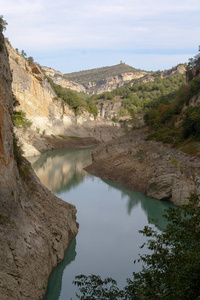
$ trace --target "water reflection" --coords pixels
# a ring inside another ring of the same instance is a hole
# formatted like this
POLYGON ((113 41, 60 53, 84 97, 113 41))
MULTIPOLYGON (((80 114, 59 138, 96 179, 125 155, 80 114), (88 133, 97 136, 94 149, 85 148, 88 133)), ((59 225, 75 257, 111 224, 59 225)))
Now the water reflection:
POLYGON ((55 300, 59 299, 61 293, 62 287, 62 283, 63 273, 66 267, 73 261, 74 261, 77 253, 76 252, 76 238, 74 238, 71 242, 66 251, 64 259, 52 272, 50 277, 49 280, 46 294, 43 300, 55 300))
MULTIPOLYGON (((77 187, 83 181, 85 176, 92 176, 82 169, 91 163, 91 153, 94 148, 93 148, 81 149, 63 149, 45 152, 40 156, 28 158, 30 161, 38 177, 40 178, 41 182, 53 192, 59 195, 59 194, 69 191, 73 188, 77 187)), ((150 198, 141 193, 126 189, 123 184, 118 183, 108 180, 103 180, 108 186, 117 190, 121 193, 121 199, 127 198, 127 214, 130 215, 135 207, 140 203, 146 215, 149 222, 156 225, 161 230, 165 228, 166 224, 166 220, 163 216, 164 210, 172 204, 164 201, 160 201, 150 198)))
POLYGON ((169 206, 173 206, 171 204, 165 201, 161 201, 150 198, 143 194, 142 193, 133 191, 125 188, 123 184, 121 184, 108 180, 104 180, 104 182, 115 189, 120 191, 121 193, 121 197, 122 199, 126 198, 127 200, 127 214, 130 215, 135 207, 140 203, 147 217, 149 223, 156 225, 158 229, 162 230, 166 227, 167 223, 167 221, 163 216, 164 212, 169 206))
POLYGON ((29 160, 33 167, 35 172, 40 179, 43 184, 54 193, 60 193, 64 191, 70 190, 71 188, 75 187, 81 182, 82 182, 87 172, 82 169, 91 163, 91 154, 92 148, 87 149, 63 149, 45 152, 40 156, 34 157, 30 157, 29 160))
POLYGON ((80 225, 78 235, 72 242, 67 250, 64 261, 54 269, 49 280, 48 287, 44 300, 59 300, 76 299, 77 288, 72 283, 76 275, 81 274, 98 274, 103 278, 108 277, 112 277, 116 279, 121 289, 126 283, 126 278, 130 278, 133 271, 137 272, 141 269, 141 265, 134 265, 133 260, 138 258, 138 253, 142 254, 145 249, 140 249, 140 247, 145 241, 145 237, 138 233, 150 221, 153 225, 152 217, 158 220, 157 228, 162 229, 166 226, 166 222, 163 216, 164 209, 171 204, 164 202, 152 199, 140 193, 126 189, 123 184, 116 183, 108 180, 102 180, 85 172, 83 168, 91 162, 91 149, 67 149, 63 150, 58 150, 45 153, 38 157, 30 159, 34 169, 41 181, 45 185, 65 201, 72 203, 77 207, 77 218, 80 225))

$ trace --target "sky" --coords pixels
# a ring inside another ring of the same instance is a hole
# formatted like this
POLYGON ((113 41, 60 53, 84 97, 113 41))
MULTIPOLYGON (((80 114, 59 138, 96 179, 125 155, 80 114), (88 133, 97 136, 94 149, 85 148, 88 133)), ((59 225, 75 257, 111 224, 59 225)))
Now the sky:
POLYGON ((5 35, 9 40, 12 46, 20 51, 24 50, 27 56, 32 56, 36 62, 43 66, 51 67, 63 73, 67 73, 119 64, 121 60, 131 66, 139 69, 151 71, 170 69, 180 63, 184 63, 198 53, 200 43, 199 39, 200 33, 200 0, 194 0, 103 0, 99 1, 93 0, 0 0, 0 13, 8 23, 5 35))

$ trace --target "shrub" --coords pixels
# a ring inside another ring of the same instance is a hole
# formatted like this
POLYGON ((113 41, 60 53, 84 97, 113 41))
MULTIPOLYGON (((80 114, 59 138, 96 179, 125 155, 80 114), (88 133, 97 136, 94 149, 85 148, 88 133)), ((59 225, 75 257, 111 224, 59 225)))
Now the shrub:
POLYGON ((88 276, 82 275, 76 276, 73 283, 78 286, 79 292, 78 298, 83 300, 90 299, 122 299, 126 300, 147 299, 163 299, 167 300, 176 299, 184 300, 199 299, 200 293, 200 278, 199 274, 200 266, 200 218, 199 195, 191 195, 189 204, 180 208, 168 208, 165 217, 168 222, 167 227, 161 233, 146 225, 140 232, 147 237, 147 242, 140 246, 142 249, 145 245, 150 250, 150 254, 143 254, 139 255, 139 259, 133 262, 141 261, 143 263, 142 270, 137 273, 133 271, 133 278, 128 278, 126 287, 120 291, 117 285, 116 281, 111 278, 103 280, 98 275, 92 275, 88 276))
POLYGON ((186 110, 182 125, 183 127, 183 134, 184 138, 188 138, 190 136, 194 137, 196 140, 200 140, 200 107, 198 106, 196 107, 190 107, 186 110))
POLYGON ((24 129, 24 133, 32 124, 32 122, 26 118, 26 114, 21 110, 17 111, 15 111, 13 115, 13 119, 14 125, 16 128, 22 128, 24 129))

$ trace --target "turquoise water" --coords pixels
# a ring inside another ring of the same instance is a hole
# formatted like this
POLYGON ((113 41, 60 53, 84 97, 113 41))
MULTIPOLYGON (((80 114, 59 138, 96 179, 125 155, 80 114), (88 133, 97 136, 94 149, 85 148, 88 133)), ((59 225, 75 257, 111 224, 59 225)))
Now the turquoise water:
POLYGON ((152 227, 156 222, 151 219, 157 219, 158 224, 156 229, 161 230, 166 226, 166 222, 163 216, 163 212, 170 204, 162 201, 158 201, 147 197, 143 194, 126 189, 123 185, 110 181, 100 179, 85 172, 83 168, 91 162, 91 149, 70 149, 68 150, 58 150, 42 154, 39 158, 33 158, 31 161, 36 173, 44 184, 63 200, 76 205, 77 209, 77 220, 80 225, 78 235, 72 241, 66 252, 64 261, 56 267, 50 276, 45 300, 64 300, 77 299, 76 296, 77 289, 72 283, 76 275, 83 274, 98 274, 103 277, 112 277, 117 280, 119 287, 123 287, 126 283, 126 278, 131 276, 133 271, 138 271, 142 267, 139 265, 134 265, 133 261, 138 258, 138 253, 144 253, 145 249, 139 249, 145 239, 138 231, 150 222, 152 227))

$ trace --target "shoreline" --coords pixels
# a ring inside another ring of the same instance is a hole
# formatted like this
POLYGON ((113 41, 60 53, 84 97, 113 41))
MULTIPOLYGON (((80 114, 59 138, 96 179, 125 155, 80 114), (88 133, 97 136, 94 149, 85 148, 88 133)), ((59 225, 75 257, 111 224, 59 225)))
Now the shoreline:
POLYGON ((191 193, 200 194, 200 158, 187 155, 167 145, 161 143, 145 140, 146 135, 144 129, 138 129, 109 143, 102 144, 92 152, 92 164, 86 167, 85 170, 103 179, 109 179, 118 182, 124 183, 127 188, 141 192, 152 198, 160 200, 166 200, 178 206, 188 203, 188 199, 191 193))

